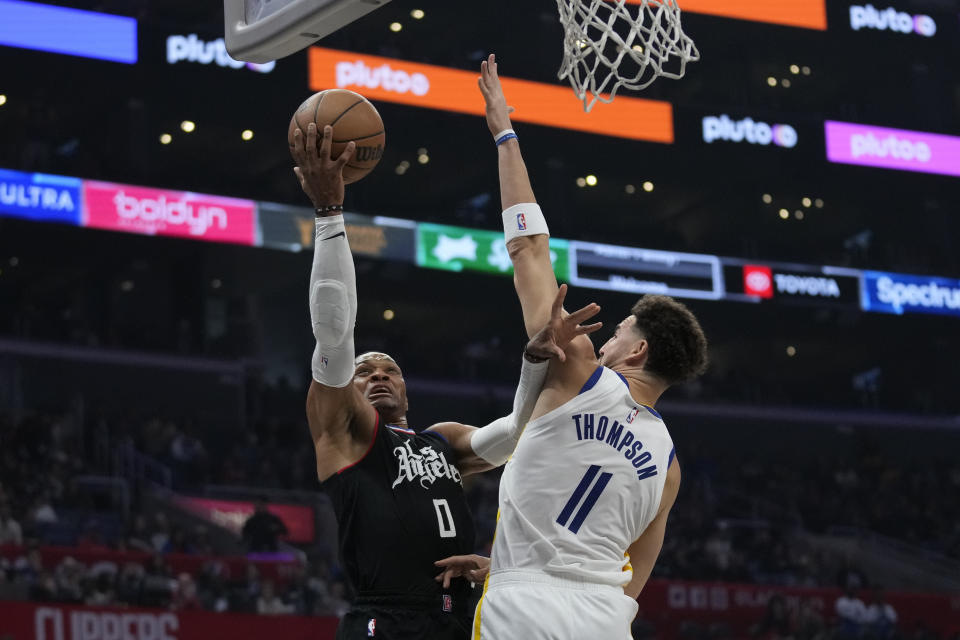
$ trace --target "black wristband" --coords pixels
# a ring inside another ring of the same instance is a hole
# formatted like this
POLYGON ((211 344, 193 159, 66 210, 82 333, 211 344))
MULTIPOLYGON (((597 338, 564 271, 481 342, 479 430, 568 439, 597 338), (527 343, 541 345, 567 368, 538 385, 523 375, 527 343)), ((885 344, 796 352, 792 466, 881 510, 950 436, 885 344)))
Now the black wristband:
POLYGON ((536 356, 532 354, 524 347, 523 353, 523 357, 532 363, 536 364, 545 362, 551 358, 546 357, 542 357, 536 356))
POLYGON ((335 204, 333 205, 329 205, 317 207, 316 206, 315 213, 318 216, 323 216, 333 212, 342 213, 343 211, 343 204, 335 204))

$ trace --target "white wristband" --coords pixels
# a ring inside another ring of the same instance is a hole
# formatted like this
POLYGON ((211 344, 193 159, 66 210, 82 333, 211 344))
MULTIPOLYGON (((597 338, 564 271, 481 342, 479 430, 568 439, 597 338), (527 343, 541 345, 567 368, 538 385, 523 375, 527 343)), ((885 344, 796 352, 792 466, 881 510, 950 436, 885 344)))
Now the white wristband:
POLYGON ((521 203, 511 206, 502 212, 505 242, 509 242, 516 237, 544 234, 549 237, 549 230, 545 219, 539 206, 535 203, 521 203))
POLYGON ((512 128, 508 128, 501 131, 493 136, 495 141, 499 140, 504 136, 508 134, 515 134, 515 132, 512 128))

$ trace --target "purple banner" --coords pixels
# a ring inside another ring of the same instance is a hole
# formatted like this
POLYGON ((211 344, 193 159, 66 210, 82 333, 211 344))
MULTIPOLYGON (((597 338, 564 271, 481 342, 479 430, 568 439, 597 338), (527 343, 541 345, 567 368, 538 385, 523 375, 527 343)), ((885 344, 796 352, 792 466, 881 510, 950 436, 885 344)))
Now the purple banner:
POLYGON ((830 162, 879 167, 899 170, 960 176, 960 137, 914 131, 830 121, 825 122, 827 156, 830 162))

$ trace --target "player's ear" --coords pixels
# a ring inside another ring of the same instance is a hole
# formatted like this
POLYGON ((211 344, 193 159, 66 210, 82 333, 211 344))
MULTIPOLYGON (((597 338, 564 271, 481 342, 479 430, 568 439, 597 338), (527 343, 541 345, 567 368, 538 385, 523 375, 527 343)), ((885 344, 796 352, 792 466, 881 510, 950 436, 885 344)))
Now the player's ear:
POLYGON ((644 366, 649 355, 649 344, 646 339, 640 339, 635 342, 625 360, 626 364, 642 368, 644 366))

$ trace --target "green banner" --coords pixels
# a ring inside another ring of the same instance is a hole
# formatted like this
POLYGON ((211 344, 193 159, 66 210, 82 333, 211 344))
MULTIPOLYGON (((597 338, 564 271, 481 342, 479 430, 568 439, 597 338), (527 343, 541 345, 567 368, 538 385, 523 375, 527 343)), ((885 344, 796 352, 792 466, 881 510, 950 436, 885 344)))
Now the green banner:
MULTIPOLYGON (((504 233, 426 223, 417 223, 417 266, 454 271, 477 271, 505 275, 513 275, 513 268, 504 241, 504 233)), ((551 251, 551 259, 557 279, 562 282, 570 282, 569 244, 567 240, 551 238, 549 244, 551 251)))

